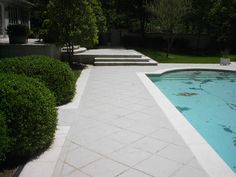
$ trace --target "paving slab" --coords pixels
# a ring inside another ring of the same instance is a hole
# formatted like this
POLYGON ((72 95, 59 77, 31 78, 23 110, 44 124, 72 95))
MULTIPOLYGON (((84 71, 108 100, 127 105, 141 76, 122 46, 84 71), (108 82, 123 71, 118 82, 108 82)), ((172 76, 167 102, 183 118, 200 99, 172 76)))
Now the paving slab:
MULTIPOLYGON (((151 177, 185 177, 194 176, 209 177, 209 175, 187 145, 180 135, 172 125, 160 107, 155 101, 139 78, 136 72, 152 72, 160 69, 164 69, 180 67, 188 67, 188 64, 161 64, 158 66, 152 66, 142 67, 138 66, 124 67, 91 67, 89 70, 82 73, 81 78, 83 82, 77 85, 78 93, 72 103, 58 108, 59 128, 57 132, 55 141, 51 149, 43 154, 39 159, 29 163, 22 172, 21 177, 33 176, 48 177, 151 177)), ((236 63, 232 63, 232 65, 221 67, 227 69, 236 68, 236 63)), ((204 67, 219 67, 219 65, 204 65, 204 67)), ((197 67, 202 65, 190 65, 197 67)))
POLYGON ((61 152, 63 148, 64 143, 66 139, 67 134, 69 130, 69 127, 67 126, 58 126, 57 129, 55 137, 55 140, 51 147, 40 156, 36 159, 33 160, 26 164, 19 176, 20 177, 33 177, 31 176, 38 177, 51 177, 56 167, 57 162, 60 157, 59 157, 61 152))
MULTIPOLYGON (((82 96, 79 103, 78 107, 64 108, 60 110, 59 122, 62 126, 70 124, 71 128, 66 140, 73 146, 64 155, 63 166, 69 165, 71 170, 67 176, 75 176, 76 173, 78 176, 103 177, 114 177, 118 176, 125 177, 138 176, 142 177, 177 176, 188 177, 192 175, 191 171, 196 171, 196 174, 200 174, 204 177, 208 175, 199 164, 181 137, 165 116, 161 109, 155 102, 138 77, 136 72, 150 72, 158 70, 160 67, 167 68, 170 66, 163 65, 161 66, 152 66, 140 67, 136 66, 126 67, 108 67, 104 66, 100 67, 92 67, 82 96)), ((58 177, 64 177, 62 166, 58 165, 54 172, 58 177)))
POLYGON ((132 56, 136 56, 141 57, 141 54, 140 53, 135 51, 135 50, 119 49, 90 49, 92 50, 88 50, 85 52, 81 53, 81 55, 89 55, 104 56, 120 56, 122 52, 122 56, 131 56, 132 59, 132 56))

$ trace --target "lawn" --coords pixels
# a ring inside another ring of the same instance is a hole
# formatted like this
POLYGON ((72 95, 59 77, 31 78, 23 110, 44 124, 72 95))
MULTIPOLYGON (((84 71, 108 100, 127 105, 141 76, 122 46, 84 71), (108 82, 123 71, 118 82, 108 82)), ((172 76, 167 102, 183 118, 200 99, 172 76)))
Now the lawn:
MULTIPOLYGON (((157 50, 151 49, 137 49, 138 51, 155 60, 159 62, 160 63, 219 63, 220 61, 220 54, 202 55, 187 54, 183 54, 171 53, 169 56, 169 58, 166 58, 166 54, 165 52, 161 52, 157 50)), ((236 56, 235 54, 229 56, 231 60, 232 61, 236 61, 236 56)))

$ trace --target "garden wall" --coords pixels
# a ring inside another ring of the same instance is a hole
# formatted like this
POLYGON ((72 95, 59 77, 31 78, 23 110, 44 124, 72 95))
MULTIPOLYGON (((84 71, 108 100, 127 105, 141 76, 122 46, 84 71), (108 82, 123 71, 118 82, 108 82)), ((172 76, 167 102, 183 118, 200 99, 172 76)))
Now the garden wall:
POLYGON ((59 46, 58 48, 55 44, 9 44, 4 43, 0 44, 0 58, 9 57, 23 56, 32 55, 43 55, 59 59, 61 54, 60 50, 59 46))

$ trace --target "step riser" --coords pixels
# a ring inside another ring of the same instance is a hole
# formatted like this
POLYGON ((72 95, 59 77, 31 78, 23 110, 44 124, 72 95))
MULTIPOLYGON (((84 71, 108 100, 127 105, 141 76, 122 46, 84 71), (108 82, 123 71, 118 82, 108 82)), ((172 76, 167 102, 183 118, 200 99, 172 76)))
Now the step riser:
POLYGON ((157 64, 158 63, 152 60, 148 61, 150 62, 94 62, 94 65, 97 66, 156 66, 157 64))
MULTIPOLYGON (((80 51, 80 47, 79 49, 74 49, 74 52, 80 51)), ((67 52, 67 50, 62 50, 62 52, 67 52)), ((87 50, 83 50, 81 51, 85 51, 87 50)))
POLYGON ((88 55, 78 54, 79 57, 95 58, 142 58, 142 55, 88 55))
POLYGON ((95 62, 147 62, 150 60, 148 59, 96 59, 95 57, 95 62))
POLYGON ((97 66, 156 66, 157 64, 158 63, 148 62, 133 62, 135 63, 129 62, 131 63, 127 62, 123 62, 115 63, 110 62, 104 63, 105 62, 98 63, 100 62, 95 62, 94 65, 97 66))
MULTIPOLYGON (((74 50, 74 55, 82 53, 86 51, 88 49, 78 49, 74 50)), ((66 54, 68 52, 66 50, 62 50, 62 54, 66 54)))

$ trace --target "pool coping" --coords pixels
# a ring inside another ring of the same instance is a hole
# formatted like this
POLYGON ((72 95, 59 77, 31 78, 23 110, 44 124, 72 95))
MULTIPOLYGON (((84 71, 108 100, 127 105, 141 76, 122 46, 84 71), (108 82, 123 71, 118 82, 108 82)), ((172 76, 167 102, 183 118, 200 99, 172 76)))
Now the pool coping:
POLYGON ((161 108, 168 119, 190 149, 195 156, 202 167, 206 171, 210 177, 220 177, 224 176, 231 177, 235 177, 236 175, 233 171, 206 141, 197 131, 177 109, 169 100, 154 84, 145 74, 161 74, 172 71, 181 70, 201 69, 212 70, 236 71, 236 68, 225 68, 221 66, 217 67, 217 66, 210 67, 210 66, 183 67, 175 67, 166 69, 162 69, 155 72, 138 72, 136 73, 149 92, 153 97, 155 101, 161 108))

